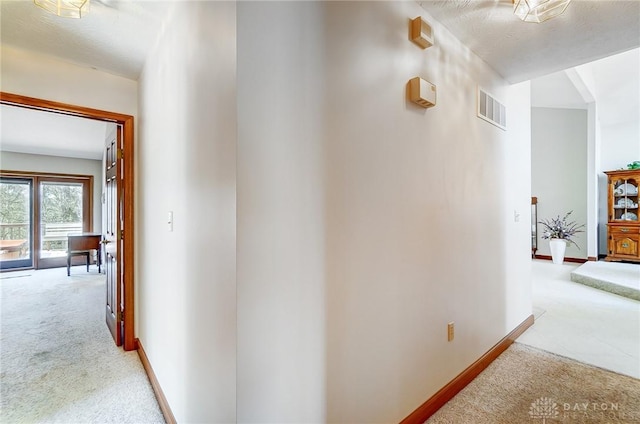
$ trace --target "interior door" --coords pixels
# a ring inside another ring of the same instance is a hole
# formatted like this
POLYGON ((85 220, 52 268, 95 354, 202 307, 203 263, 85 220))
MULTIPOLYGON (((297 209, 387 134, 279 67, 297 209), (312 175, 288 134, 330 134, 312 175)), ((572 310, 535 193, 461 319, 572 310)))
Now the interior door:
POLYGON ((117 346, 122 345, 123 333, 123 317, 124 313, 123 294, 123 271, 121 255, 122 249, 123 187, 122 180, 122 133, 121 128, 119 124, 115 131, 110 132, 106 139, 105 150, 105 178, 103 211, 104 221, 103 247, 105 260, 104 266, 106 274, 106 322, 111 332, 117 346))

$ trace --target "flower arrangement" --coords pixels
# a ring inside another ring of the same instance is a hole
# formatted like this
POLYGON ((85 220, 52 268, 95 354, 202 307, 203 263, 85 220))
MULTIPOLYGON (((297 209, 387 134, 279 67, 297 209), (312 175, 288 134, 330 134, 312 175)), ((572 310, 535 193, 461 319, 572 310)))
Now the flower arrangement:
POLYGON ((630 170, 635 170, 640 169, 640 161, 635 161, 627 165, 627 168, 630 170))
POLYGON ((579 248, 579 247, 571 238, 578 233, 583 232, 584 225, 578 225, 575 221, 568 222, 568 218, 573 211, 569 211, 562 219, 559 214, 556 218, 548 220, 549 219, 544 219, 538 222, 544 227, 542 237, 544 239, 563 239, 579 248))

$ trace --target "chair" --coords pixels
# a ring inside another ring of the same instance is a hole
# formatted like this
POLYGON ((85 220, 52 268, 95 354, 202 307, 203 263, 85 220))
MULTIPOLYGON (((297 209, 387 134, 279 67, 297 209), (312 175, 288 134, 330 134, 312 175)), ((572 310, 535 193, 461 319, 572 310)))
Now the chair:
POLYGON ((93 250, 97 250, 97 258, 98 272, 101 273, 101 268, 100 235, 68 235, 67 238, 68 243, 67 252, 67 276, 70 276, 71 260, 72 256, 86 256, 86 262, 87 272, 89 272, 89 268, 91 252, 93 250))

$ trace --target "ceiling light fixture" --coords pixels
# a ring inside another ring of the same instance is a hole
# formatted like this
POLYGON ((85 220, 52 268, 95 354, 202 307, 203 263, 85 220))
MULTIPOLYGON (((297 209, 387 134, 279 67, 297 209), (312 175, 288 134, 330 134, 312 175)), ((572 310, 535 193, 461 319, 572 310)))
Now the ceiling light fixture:
POLYGON ((522 20, 526 22, 531 22, 540 23, 560 15, 564 12, 571 0, 513 0, 514 6, 514 14, 522 20))
POLYGON ((60 17, 76 18, 80 18, 89 10, 89 0, 34 0, 34 3, 38 6, 60 17))

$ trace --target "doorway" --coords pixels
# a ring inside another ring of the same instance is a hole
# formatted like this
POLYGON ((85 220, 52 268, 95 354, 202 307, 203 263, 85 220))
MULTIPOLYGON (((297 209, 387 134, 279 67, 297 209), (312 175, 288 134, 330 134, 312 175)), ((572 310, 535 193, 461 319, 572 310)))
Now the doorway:
MULTIPOLYGON (((121 224, 118 235, 121 247, 118 260, 118 275, 121 282, 118 287, 121 292, 122 305, 119 317, 122 321, 122 343, 125 350, 133 350, 137 349, 134 331, 134 231, 134 132, 134 123, 133 116, 52 101, 28 97, 4 92, 0 92, 0 104, 15 106, 55 113, 115 123, 120 129, 122 136, 122 147, 118 153, 118 158, 121 162, 122 170, 122 177, 121 181, 122 189, 122 203, 119 209, 121 224)), ((33 245, 33 239, 29 242, 33 245)))

